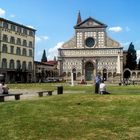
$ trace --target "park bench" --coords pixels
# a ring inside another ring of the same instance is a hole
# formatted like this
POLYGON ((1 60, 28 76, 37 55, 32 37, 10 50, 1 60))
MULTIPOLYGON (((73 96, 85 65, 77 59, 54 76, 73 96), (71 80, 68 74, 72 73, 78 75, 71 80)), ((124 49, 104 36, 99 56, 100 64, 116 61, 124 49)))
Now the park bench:
POLYGON ((14 94, 13 93, 10 93, 6 94, 0 94, 0 102, 4 102, 5 100, 4 101, 5 97, 14 96, 15 96, 15 100, 20 100, 20 95, 22 95, 22 93, 18 93, 14 94))
POLYGON ((42 97, 44 93, 47 93, 47 95, 51 96, 53 91, 51 90, 46 90, 44 91, 39 91, 37 92, 39 97, 42 97))

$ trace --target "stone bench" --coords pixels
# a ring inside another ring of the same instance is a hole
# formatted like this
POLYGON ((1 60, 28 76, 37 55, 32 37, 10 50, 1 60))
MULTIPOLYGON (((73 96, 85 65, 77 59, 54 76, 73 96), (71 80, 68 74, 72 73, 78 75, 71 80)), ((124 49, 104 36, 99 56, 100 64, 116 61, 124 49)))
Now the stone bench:
POLYGON ((39 97, 42 97, 44 93, 47 93, 47 95, 51 96, 53 91, 51 90, 47 90, 45 91, 41 91, 37 92, 39 97))
POLYGON ((15 100, 20 100, 20 95, 22 95, 22 93, 12 94, 14 93, 9 93, 7 94, 0 94, 0 102, 4 102, 5 101, 5 97, 14 96, 15 96, 15 100))

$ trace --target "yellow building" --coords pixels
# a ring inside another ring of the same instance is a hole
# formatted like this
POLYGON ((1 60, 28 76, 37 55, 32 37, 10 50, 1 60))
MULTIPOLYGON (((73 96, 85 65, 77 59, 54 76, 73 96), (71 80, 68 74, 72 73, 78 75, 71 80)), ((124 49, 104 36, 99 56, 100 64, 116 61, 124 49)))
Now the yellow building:
POLYGON ((33 80, 34 76, 34 56, 35 38, 35 32, 36 30, 20 24, 16 23, 12 21, 7 20, 3 18, 0 18, 0 73, 3 74, 4 74, 6 82, 30 82, 33 80))

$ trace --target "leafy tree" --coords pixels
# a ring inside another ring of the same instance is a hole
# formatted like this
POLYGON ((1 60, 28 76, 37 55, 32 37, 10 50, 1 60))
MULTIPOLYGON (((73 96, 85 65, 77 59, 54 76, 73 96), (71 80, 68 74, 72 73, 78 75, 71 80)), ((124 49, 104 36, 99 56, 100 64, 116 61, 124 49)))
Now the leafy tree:
POLYGON ((41 62, 47 62, 46 51, 44 49, 42 57, 41 62))
POLYGON ((136 62, 137 58, 136 51, 133 44, 131 43, 133 42, 131 42, 128 49, 126 57, 126 66, 125 67, 130 69, 131 70, 135 70, 137 65, 137 60, 136 62))

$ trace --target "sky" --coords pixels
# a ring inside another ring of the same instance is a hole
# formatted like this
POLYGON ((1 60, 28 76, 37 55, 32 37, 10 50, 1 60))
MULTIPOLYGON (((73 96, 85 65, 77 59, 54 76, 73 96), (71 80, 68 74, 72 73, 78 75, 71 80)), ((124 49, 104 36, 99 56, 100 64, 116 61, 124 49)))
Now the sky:
POLYGON ((135 49, 137 52, 137 57, 140 58, 140 17, 139 13, 140 7, 140 0, 0 0, 0 17, 31 27, 37 30, 36 32, 35 51, 35 60, 40 61, 42 57, 43 51, 44 50, 46 51, 46 55, 48 60, 53 60, 55 55, 57 58, 57 49, 62 46, 62 44, 70 39, 74 36, 75 32, 74 28, 73 28, 76 24, 78 12, 80 11, 82 20, 88 19, 86 18, 91 17, 107 25, 107 34, 112 38, 120 43, 125 50, 129 49, 128 48, 130 43, 133 42, 135 49))

